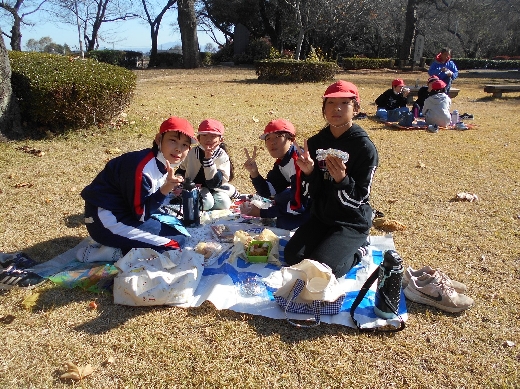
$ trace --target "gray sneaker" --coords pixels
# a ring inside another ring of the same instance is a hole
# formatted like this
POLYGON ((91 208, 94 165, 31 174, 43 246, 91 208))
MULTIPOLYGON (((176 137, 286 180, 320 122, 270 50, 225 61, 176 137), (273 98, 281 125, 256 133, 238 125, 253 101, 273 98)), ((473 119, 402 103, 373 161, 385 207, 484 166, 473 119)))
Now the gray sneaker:
POLYGON ((458 293, 450 286, 442 280, 425 273, 421 276, 416 278, 411 278, 404 291, 405 296, 410 300, 419 303, 433 306, 447 312, 456 313, 471 308, 474 304, 474 300, 463 294, 458 293))
POLYGON ((411 278, 417 278, 423 275, 423 274, 427 274, 436 278, 440 281, 441 280, 453 288, 456 292, 460 293, 464 293, 467 289, 466 285, 460 282, 451 279, 444 273, 438 269, 434 269, 429 266, 425 266, 415 271, 412 267, 408 267, 404 273, 402 283, 404 289, 409 282, 411 278))

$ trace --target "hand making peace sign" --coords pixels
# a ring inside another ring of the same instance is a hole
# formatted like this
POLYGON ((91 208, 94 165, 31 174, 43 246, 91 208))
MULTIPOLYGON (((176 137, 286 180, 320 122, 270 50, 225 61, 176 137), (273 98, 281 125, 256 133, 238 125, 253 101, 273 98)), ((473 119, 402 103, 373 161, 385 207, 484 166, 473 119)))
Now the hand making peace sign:
POLYGON ((308 149, 307 140, 304 140, 304 146, 302 149, 294 140, 294 144, 299 153, 299 157, 296 161, 296 163, 300 168, 302 172, 306 175, 310 175, 314 168, 314 162, 310 156, 308 149))
POLYGON ((247 159, 243 165, 246 170, 250 173, 251 178, 256 178, 259 174, 258 167, 256 163, 257 151, 257 146, 254 146, 253 153, 251 157, 246 147, 244 150, 247 159))

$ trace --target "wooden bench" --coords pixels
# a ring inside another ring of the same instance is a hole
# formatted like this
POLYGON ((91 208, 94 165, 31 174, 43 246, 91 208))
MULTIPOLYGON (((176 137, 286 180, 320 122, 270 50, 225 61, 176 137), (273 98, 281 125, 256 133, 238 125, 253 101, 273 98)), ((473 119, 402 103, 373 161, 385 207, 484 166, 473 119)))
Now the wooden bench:
POLYGON ((520 85, 511 84, 509 85, 485 85, 484 90, 484 92, 494 94, 491 96, 498 98, 502 97, 502 93, 516 92, 520 92, 520 85))
MULTIPOLYGON (((408 95, 407 96, 407 103, 408 105, 412 105, 414 100, 414 97, 417 96, 420 87, 409 87, 410 91, 408 95)), ((452 99, 457 96, 460 90, 460 89, 455 88, 451 88, 448 94, 451 99, 452 97, 452 99)))

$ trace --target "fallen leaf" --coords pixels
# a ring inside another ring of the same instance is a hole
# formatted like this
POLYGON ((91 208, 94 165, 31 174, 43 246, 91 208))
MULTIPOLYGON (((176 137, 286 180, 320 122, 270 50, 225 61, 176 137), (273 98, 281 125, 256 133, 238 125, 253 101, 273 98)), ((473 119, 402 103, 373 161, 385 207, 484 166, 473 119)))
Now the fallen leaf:
POLYGON ((95 301, 91 301, 89 304, 89 308, 93 310, 97 309, 98 306, 96 302, 95 301))
POLYGON ((510 340, 506 341, 505 341, 503 345, 505 347, 514 347, 515 345, 516 344, 512 341, 508 341, 510 340))
POLYGON ((426 168, 426 166, 423 162, 419 162, 417 166, 419 168, 426 168))
POLYGON ((259 121, 259 119, 254 116, 253 115, 252 120, 256 123, 260 122, 259 121))
POLYGON ((120 154, 121 152, 122 151, 118 148, 109 148, 111 149, 107 149, 104 151, 108 154, 120 154))
POLYGON ((406 229, 406 226, 399 222, 395 220, 388 219, 384 217, 380 218, 377 218, 373 220, 373 226, 386 232, 400 231, 406 229))
POLYGON ((479 199, 477 195, 475 194, 468 193, 464 192, 460 192, 451 200, 456 201, 460 201, 477 202, 479 199))
POLYGON ((29 188, 33 186, 33 184, 31 183, 26 182, 24 183, 17 183, 13 186, 16 188, 20 188, 25 187, 29 188))
POLYGON ((0 318, 0 323, 5 324, 9 324, 13 322, 15 318, 15 316, 13 315, 7 315, 0 318))
POLYGON ((108 358, 106 362, 107 364, 111 364, 115 363, 115 358, 112 356, 108 358))
POLYGON ((67 371, 59 377, 65 379, 81 380, 87 376, 93 373, 94 370, 90 364, 86 364, 88 365, 82 367, 78 366, 71 362, 66 362, 67 371))
POLYGON ((27 297, 23 300, 22 304, 27 310, 31 310, 32 309, 37 305, 37 301, 39 298, 40 294, 38 293, 33 293, 27 297))

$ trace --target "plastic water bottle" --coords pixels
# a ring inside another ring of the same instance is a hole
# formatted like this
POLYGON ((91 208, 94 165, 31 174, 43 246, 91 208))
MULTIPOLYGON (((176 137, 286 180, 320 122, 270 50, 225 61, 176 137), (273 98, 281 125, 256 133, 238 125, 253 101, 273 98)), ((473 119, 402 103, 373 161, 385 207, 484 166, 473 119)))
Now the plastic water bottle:
POLYGON ((454 125, 459 122, 459 115, 458 110, 454 110, 451 115, 451 124, 454 125))
POLYGON ((374 313, 381 318, 390 319, 397 317, 400 301, 403 271, 404 271, 401 257, 399 255, 395 250, 388 250, 384 252, 383 261, 380 265, 375 300, 374 313))
POLYGON ((200 225, 199 190, 194 183, 190 179, 186 179, 183 186, 182 195, 182 199, 183 225, 187 227, 194 227, 200 225))

